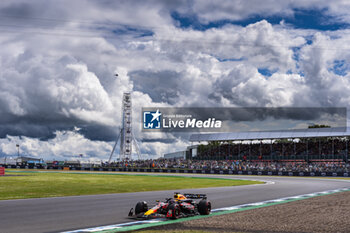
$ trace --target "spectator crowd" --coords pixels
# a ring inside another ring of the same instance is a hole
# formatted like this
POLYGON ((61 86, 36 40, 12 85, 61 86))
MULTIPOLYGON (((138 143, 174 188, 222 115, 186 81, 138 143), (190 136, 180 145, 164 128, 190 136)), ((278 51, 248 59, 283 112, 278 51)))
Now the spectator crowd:
POLYGON ((266 171, 289 172, 350 172, 350 164, 342 160, 319 160, 306 162, 305 160, 275 161, 262 161, 224 160, 200 160, 178 159, 169 159, 159 158, 161 159, 149 160, 123 161, 110 164, 105 164, 104 166, 123 168, 143 168, 166 169, 183 169, 206 170, 221 170, 244 171, 266 171))
POLYGON ((197 157, 201 159, 207 159, 214 158, 218 160, 229 159, 253 160, 258 159, 280 160, 297 159, 343 159, 349 156, 348 139, 338 138, 331 139, 327 138, 316 139, 312 138, 311 139, 295 140, 282 140, 271 142, 261 142, 254 141, 242 143, 237 142, 233 143, 223 142, 212 142, 207 145, 198 145, 198 153, 197 157))

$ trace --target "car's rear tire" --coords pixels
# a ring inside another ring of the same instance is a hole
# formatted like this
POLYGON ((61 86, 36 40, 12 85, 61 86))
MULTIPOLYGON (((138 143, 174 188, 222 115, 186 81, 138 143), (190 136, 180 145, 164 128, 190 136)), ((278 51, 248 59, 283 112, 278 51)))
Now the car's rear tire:
POLYGON ((148 211, 148 207, 146 202, 144 201, 142 202, 138 202, 135 207, 135 214, 137 215, 141 213, 143 213, 147 211, 148 211))
POLYGON ((198 204, 198 211, 200 214, 201 215, 209 215, 211 211, 211 202, 206 200, 201 200, 198 204))
POLYGON ((169 212, 170 210, 172 211, 172 215, 169 217, 172 219, 177 219, 179 218, 181 213, 180 206, 177 204, 171 204, 169 207, 169 212))

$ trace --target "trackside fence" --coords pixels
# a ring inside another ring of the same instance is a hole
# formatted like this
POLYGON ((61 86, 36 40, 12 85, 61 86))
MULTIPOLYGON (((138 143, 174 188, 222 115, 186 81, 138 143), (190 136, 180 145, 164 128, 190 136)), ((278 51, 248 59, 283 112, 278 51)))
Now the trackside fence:
POLYGON ((185 173, 192 174, 210 174, 233 175, 260 175, 265 176, 263 175, 272 176, 307 176, 330 177, 349 177, 349 172, 312 172, 290 171, 248 171, 226 170, 213 170, 179 169, 169 169, 137 168, 95 168, 73 167, 69 168, 65 167, 45 167, 25 166, 5 165, 2 166, 6 168, 29 169, 57 170, 83 171, 94 171, 117 172, 135 172, 158 173, 174 173, 187 174, 185 173))

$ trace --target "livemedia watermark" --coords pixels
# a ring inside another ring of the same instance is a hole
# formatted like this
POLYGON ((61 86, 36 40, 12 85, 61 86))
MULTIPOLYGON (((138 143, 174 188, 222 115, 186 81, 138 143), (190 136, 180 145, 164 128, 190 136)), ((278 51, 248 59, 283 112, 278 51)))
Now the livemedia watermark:
POLYGON ((324 130, 339 130, 344 131, 346 128, 346 108, 254 108, 180 108, 146 107, 142 109, 142 132, 217 132, 252 131, 290 130, 300 130, 307 129, 313 126, 318 125, 328 126, 324 130))

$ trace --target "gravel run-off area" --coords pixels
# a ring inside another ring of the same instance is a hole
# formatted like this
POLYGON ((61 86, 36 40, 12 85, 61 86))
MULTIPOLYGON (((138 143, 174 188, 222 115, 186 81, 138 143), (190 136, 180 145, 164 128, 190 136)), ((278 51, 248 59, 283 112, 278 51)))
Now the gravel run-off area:
POLYGON ((156 230, 165 232, 171 230, 190 230, 210 232, 249 232, 253 233, 260 232, 272 233, 287 232, 298 232, 302 233, 311 232, 320 233, 325 232, 329 233, 344 232, 350 232, 350 191, 339 193, 286 203, 239 212, 195 220, 149 228, 146 230, 156 230))

